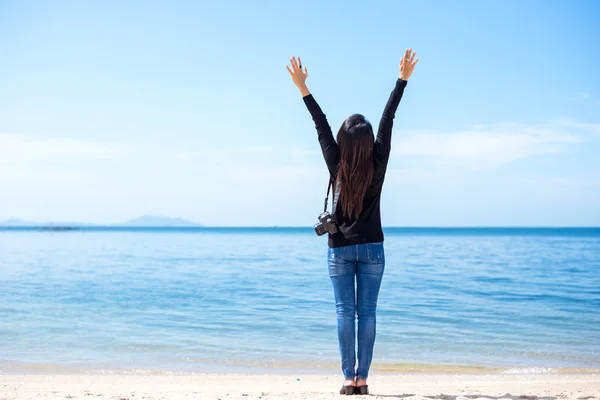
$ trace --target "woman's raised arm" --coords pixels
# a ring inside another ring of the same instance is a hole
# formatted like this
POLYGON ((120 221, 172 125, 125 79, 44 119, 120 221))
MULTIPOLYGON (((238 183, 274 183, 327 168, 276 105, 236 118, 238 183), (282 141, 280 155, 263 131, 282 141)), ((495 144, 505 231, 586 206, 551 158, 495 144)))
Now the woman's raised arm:
POLYGON ((331 176, 335 177, 339 161, 339 150, 337 144, 334 139, 331 128, 322 110, 306 86, 306 80, 308 76, 308 72, 305 66, 303 70, 301 59, 292 57, 290 60, 291 67, 286 65, 286 67, 294 83, 300 91, 306 106, 310 113, 314 122, 318 134, 318 138, 324 158, 331 176))
POLYGON ((396 83, 395 87, 390 96, 384 110, 379 126, 375 144, 376 152, 376 157, 385 164, 389 158, 391 147, 391 141, 393 122, 397 108, 401 99, 408 80, 412 74, 419 59, 416 57, 416 53, 411 49, 407 49, 403 57, 400 62, 400 76, 396 83))

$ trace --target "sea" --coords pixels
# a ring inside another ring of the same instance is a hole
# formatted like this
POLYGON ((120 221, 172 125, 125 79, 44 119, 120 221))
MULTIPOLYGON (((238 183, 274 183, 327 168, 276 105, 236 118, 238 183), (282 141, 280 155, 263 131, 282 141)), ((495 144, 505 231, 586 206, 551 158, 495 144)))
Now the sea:
MULTIPOLYGON (((80 228, 64 231, 35 228, 0 228, 0 372, 73 371, 137 371, 212 372, 279 371, 340 373, 334 300, 326 263, 326 237, 318 237, 311 228, 80 228)), ((506 373, 600 368, 600 228, 384 228, 386 264, 378 305, 373 370, 410 370, 415 366, 498 369, 506 373)))

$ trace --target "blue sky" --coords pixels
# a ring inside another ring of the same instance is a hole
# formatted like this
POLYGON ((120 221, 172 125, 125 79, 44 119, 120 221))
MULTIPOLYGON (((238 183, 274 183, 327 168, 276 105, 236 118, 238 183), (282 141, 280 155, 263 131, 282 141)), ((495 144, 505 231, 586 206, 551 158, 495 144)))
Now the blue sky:
POLYGON ((600 35, 600 3, 593 1, 421 1, 324 2, 236 1, 0 1, 0 219, 59 220, 113 223, 147 214, 188 218, 209 225, 313 225, 321 207, 327 178, 312 122, 284 67, 291 55, 300 55, 309 69, 308 85, 336 130, 349 114, 361 112, 376 125, 398 73, 398 61, 405 48, 413 47, 421 58, 396 115, 392 153, 382 199, 382 219, 386 226, 537 226, 600 225, 600 46, 596 43, 600 35))

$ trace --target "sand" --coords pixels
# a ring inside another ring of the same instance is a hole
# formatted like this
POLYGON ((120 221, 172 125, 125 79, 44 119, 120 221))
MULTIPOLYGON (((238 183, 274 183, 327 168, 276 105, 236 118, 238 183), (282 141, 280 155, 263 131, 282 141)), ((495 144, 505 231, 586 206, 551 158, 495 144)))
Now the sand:
MULTIPOLYGON (((15 399, 107 399, 117 400, 158 399, 186 400, 191 399, 332 399, 345 397, 337 394, 342 381, 341 376, 299 375, 196 374, 192 375, 174 374, 114 375, 110 374, 96 375, 89 374, 67 375, 24 375, 2 374, 0 378, 0 400, 15 399)), ((467 399, 495 399, 529 400, 536 397, 549 400, 560 399, 600 399, 600 374, 445 374, 402 374, 385 374, 372 376, 369 381, 372 399, 405 399, 409 400, 440 399, 456 400, 467 399)))

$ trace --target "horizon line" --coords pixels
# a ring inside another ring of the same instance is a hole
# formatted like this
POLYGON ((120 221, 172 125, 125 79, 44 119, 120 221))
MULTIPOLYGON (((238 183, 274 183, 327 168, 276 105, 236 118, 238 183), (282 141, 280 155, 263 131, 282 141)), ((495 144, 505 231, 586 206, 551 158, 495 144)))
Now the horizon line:
MULTIPOLYGON (((21 225, 6 225, 0 224, 0 228, 69 228, 73 229, 84 228, 109 228, 132 229, 146 228, 147 229, 165 228, 182 229, 309 229, 313 227, 309 225, 304 226, 294 225, 264 225, 260 226, 252 225, 228 226, 206 225, 199 224, 194 226, 184 225, 138 225, 116 224, 58 224, 49 223, 45 224, 21 225)), ((381 227, 384 229, 485 229, 555 229, 600 228, 600 225, 438 225, 390 225, 381 227)))

